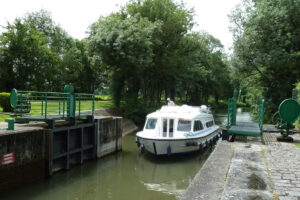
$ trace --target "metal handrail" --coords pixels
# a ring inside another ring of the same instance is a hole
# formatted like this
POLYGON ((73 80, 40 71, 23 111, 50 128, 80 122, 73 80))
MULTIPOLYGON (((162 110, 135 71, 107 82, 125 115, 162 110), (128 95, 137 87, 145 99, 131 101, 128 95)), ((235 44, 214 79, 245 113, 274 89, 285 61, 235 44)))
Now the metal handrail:
POLYGON ((88 115, 94 115, 94 105, 95 98, 94 94, 80 93, 74 93, 74 90, 70 85, 65 92, 49 92, 27 91, 19 91, 15 89, 12 90, 10 98, 10 102, 13 109, 16 117, 20 116, 22 118, 26 117, 30 119, 40 116, 44 121, 50 118, 62 119, 77 118, 86 117, 86 113, 82 113, 83 110, 90 110, 93 112, 88 115), (85 103, 83 104, 83 100, 85 103))

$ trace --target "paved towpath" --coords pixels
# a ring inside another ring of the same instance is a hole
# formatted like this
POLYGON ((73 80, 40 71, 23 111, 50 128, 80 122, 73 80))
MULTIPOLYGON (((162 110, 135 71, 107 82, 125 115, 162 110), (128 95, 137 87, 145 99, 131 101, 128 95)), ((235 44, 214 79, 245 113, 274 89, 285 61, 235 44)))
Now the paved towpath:
POLYGON ((300 149, 294 144, 300 144, 300 135, 294 135, 294 143, 277 142, 275 137, 280 135, 272 134, 268 139, 266 151, 265 155, 267 159, 272 181, 273 182, 273 186, 275 197, 281 200, 300 200, 300 149))
POLYGON ((259 137, 242 137, 232 143, 225 141, 220 142, 215 150, 198 173, 189 187, 182 196, 181 200, 191 199, 220 200, 285 200, 300 200, 300 149, 295 145, 300 143, 300 135, 293 135, 295 142, 293 143, 277 142, 276 138, 280 134, 270 133, 265 133, 263 139, 259 137))

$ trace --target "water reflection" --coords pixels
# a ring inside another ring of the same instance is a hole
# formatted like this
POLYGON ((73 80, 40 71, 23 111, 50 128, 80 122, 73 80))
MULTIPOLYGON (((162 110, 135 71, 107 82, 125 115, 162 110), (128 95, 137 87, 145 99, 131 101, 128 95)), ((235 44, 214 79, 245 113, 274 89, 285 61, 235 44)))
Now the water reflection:
MULTIPOLYGON (((227 121, 227 109, 222 109, 224 110, 214 110, 212 111, 215 119, 215 123, 223 127, 226 127, 227 121)), ((249 108, 237 108, 237 121, 244 122, 252 122, 253 119, 248 109, 249 108)))

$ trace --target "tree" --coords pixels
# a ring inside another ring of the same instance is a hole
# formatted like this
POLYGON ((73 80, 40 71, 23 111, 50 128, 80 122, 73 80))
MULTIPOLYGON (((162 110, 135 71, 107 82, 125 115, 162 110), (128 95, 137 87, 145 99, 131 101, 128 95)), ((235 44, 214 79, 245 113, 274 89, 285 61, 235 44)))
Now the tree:
POLYGON ((150 100, 150 105, 153 105, 156 98, 160 104, 160 97, 164 89, 166 98, 169 94, 173 100, 175 96, 176 80, 178 69, 183 65, 179 65, 181 57, 179 50, 181 42, 184 37, 193 26, 193 10, 185 8, 184 4, 178 4, 171 0, 138 0, 136 1, 131 1, 124 9, 125 13, 132 15, 138 14, 142 17, 146 18, 152 22, 161 22, 161 31, 155 35, 156 40, 161 41, 159 44, 155 45, 153 49, 154 59, 153 58, 154 64, 150 71, 148 71, 147 76, 144 80, 144 89, 146 90, 145 97, 150 100))
POLYGON ((1 55, 0 66, 3 73, 1 80, 3 85, 3 90, 9 90, 13 88, 26 89, 35 89, 39 90, 43 88, 48 87, 52 80, 52 76, 55 72, 55 67, 58 63, 58 56, 47 47, 48 39, 42 34, 31 28, 29 24, 20 19, 16 19, 13 24, 9 24, 5 27, 7 31, 0 36, 0 43, 1 55))
POLYGON ((146 70, 153 65, 153 47, 154 43, 159 42, 153 38, 153 35, 160 32, 160 23, 158 22, 153 23, 148 20, 137 15, 133 16, 125 16, 117 14, 112 14, 105 18, 101 18, 91 26, 91 34, 89 38, 89 46, 90 50, 94 56, 100 56, 104 64, 107 65, 112 72, 112 83, 113 95, 116 106, 120 105, 121 96, 125 88, 128 96, 132 97, 135 102, 137 99, 138 93, 141 86, 141 82, 146 70))
POLYGON ((235 66, 239 72, 258 79, 254 84, 261 90, 263 95, 266 99, 266 104, 268 112, 274 112, 279 104, 283 99, 291 97, 292 89, 300 76, 300 0, 275 0, 271 1, 263 0, 249 0, 243 2, 243 6, 236 9, 231 16, 231 20, 234 24, 232 30, 234 34, 234 55, 236 62, 235 66))

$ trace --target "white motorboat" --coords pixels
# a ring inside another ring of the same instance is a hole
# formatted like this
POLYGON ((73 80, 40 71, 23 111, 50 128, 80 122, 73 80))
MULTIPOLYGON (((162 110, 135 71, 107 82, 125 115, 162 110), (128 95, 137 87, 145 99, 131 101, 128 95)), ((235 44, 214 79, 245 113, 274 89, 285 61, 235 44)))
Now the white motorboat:
POLYGON ((208 107, 204 105, 197 107, 184 105, 180 106, 164 106, 155 112, 148 114, 143 131, 136 133, 136 144, 140 147, 143 154, 145 150, 156 155, 167 155, 190 152, 201 150, 206 147, 215 144, 221 134, 218 126, 214 123, 213 115, 209 111, 208 107))

